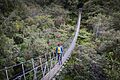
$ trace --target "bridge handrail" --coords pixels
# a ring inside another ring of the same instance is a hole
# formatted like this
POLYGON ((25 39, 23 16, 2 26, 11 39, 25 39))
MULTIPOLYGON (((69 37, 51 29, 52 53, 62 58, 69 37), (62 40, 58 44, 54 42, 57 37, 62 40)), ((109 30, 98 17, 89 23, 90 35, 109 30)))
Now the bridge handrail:
POLYGON ((20 77, 24 76, 24 75, 29 73, 38 68, 41 67, 41 66, 46 64, 46 62, 53 61, 51 60, 58 58, 56 57, 58 56, 54 57, 51 59, 47 61, 47 59, 45 62, 34 68, 29 71, 25 72, 24 74, 20 75, 14 79, 12 80, 15 80, 19 78, 20 77))
MULTIPOLYGON (((36 68, 40 68, 39 67, 45 64, 46 64, 46 62, 50 61, 56 58, 56 56, 48 60, 45 60, 43 64, 42 62, 42 65, 41 64, 38 66, 34 68, 29 71, 28 71, 21 75, 16 77, 15 79, 21 76, 21 77, 25 75, 26 74, 27 74, 32 71, 36 69, 36 68)), ((16 66, 18 66, 25 63, 30 62, 32 61, 30 60, 34 58, 31 58, 31 59, 21 63, 17 64, 7 67, 5 67, 5 68, 0 70, 0 71, 7 70, 10 68, 12 68, 16 66)), ((44 57, 46 55, 41 55, 43 56, 39 56, 33 59, 38 59, 44 57)), ((72 36, 67 40, 72 40, 70 39, 74 36, 72 36)), ((65 46, 66 42, 68 43, 68 42, 69 41, 64 42, 63 46, 64 44, 65 46)), ((46 53, 44 54, 48 54, 50 53, 46 53)), ((75 30, 77 28, 76 26, 75 30)), ((68 45, 70 44, 66 44, 68 45)), ((71 44, 71 41, 70 42, 71 44)))
MULTIPOLYGON (((27 72, 24 73, 26 74, 32 71, 37 68, 41 67, 41 66, 46 64, 46 62, 52 61, 52 60, 57 58, 57 56, 54 56, 54 57, 48 60, 45 60, 43 64, 42 62, 42 65, 40 65, 31 70, 27 72)), ((24 76, 24 74, 21 75, 15 78, 15 79, 19 79, 17 78, 24 76)), ((74 36, 71 36, 63 45, 69 40, 74 36)), ((38 59, 43 57, 40 56, 36 58, 33 59, 38 59)), ((22 62, 21 64, 23 64, 22 62)), ((71 44, 71 41, 70 42, 71 44)), ((65 52, 65 51, 64 50, 64 52, 65 52)), ((63 53, 63 55, 64 55, 64 54, 63 53)), ((44 55, 43 54, 43 56, 44 56, 44 55)))
MULTIPOLYGON (((2 69, 0 69, 0 72, 10 68, 12 68, 16 66, 18 66, 22 64, 24 64, 30 62, 32 58, 31 59, 24 62, 23 62, 9 66, 10 67, 6 67, 2 69)), ((38 57, 34 58, 34 59, 38 59, 40 57, 42 58, 43 57, 47 54, 48 54, 50 53, 46 53, 44 54, 38 57)), ((71 36, 66 42, 64 42, 63 46, 70 41, 67 41, 69 40, 74 36, 71 36)), ((53 53, 53 52, 52 51, 52 53, 53 53)))

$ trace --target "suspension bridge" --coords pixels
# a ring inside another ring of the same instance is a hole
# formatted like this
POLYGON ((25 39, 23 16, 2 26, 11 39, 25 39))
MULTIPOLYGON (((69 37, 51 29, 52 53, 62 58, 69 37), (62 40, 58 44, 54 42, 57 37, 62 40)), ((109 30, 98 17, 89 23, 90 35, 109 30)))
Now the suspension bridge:
MULTIPOLYGON (((70 40, 70 44, 66 46, 68 47, 67 48, 64 52, 62 59, 62 65, 59 65, 57 59, 57 58, 53 52, 50 53, 52 54, 46 54, 33 59, 32 57, 32 59, 25 62, 14 65, 9 67, 5 67, 5 68, 0 70, 0 74, 1 72, 4 78, 3 80, 51 80, 59 71, 62 67, 65 62, 70 58, 72 52, 75 47, 75 46, 79 32, 80 28, 81 15, 82 11, 80 9, 78 19, 76 27, 75 34, 72 40, 70 38, 68 42, 67 40, 68 43, 70 40), (13 68, 17 67, 20 66, 21 68, 21 72, 15 74, 14 76, 10 74, 13 70, 13 68)), ((64 45, 62 46, 65 47, 64 45)), ((63 43, 65 44, 67 43, 63 43)))

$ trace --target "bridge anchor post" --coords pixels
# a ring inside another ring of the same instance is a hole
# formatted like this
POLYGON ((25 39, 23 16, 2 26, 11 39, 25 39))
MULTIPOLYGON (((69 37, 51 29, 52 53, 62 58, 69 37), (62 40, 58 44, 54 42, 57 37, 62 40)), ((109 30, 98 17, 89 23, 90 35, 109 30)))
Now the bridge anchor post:
POLYGON ((8 71, 7 72, 7 67, 5 67, 5 69, 7 80, 9 80, 8 71))
POLYGON ((34 59, 32 57, 31 61, 32 59, 32 64, 34 72, 34 79, 32 80, 37 80, 36 72, 37 74, 35 66, 34 59))
POLYGON ((26 80, 25 72, 23 62, 22 65, 22 69, 24 77, 24 80, 26 80))

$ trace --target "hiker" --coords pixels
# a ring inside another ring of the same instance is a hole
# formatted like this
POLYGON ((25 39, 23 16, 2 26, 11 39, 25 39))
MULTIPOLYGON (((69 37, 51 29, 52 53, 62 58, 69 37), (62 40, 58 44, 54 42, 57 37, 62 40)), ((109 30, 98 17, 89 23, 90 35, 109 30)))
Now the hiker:
POLYGON ((62 65, 62 60, 63 48, 60 44, 59 42, 58 45, 56 48, 56 54, 58 57, 59 66, 61 63, 62 65))

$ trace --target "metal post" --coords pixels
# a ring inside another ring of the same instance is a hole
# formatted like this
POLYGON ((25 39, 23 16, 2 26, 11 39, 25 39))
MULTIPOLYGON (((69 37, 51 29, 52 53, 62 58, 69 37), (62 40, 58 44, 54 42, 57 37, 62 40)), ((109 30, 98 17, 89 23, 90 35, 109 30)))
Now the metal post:
POLYGON ((46 71, 46 64, 45 62, 44 72, 43 70, 43 75, 45 75, 46 71))
POLYGON ((51 69, 53 65, 52 64, 52 60, 53 62, 52 58, 53 59, 51 56, 51 53, 50 56, 50 69, 51 69))
POLYGON ((58 55, 56 52, 55 61, 55 65, 57 63, 57 59, 58 55))
POLYGON ((46 64, 47 68, 46 66, 48 73, 49 71, 49 66, 47 61, 46 64))
MULTIPOLYGON (((49 77, 50 78, 51 74, 52 62, 53 57, 52 59, 51 57, 51 53, 49 54, 50 56, 50 65, 49 72, 50 70, 49 77)), ((49 80, 50 80, 51 79, 49 79, 49 80)))
POLYGON ((53 51, 53 57, 54 63, 53 66, 56 62, 56 56, 57 56, 53 51))
POLYGON ((7 67, 5 67, 5 69, 7 80, 9 80, 8 71, 7 72, 7 67))
MULTIPOLYGON (((51 68, 51 61, 52 57, 51 59, 51 53, 49 53, 50 59, 50 64, 49 71, 51 68)), ((49 65, 48 64, 48 66, 49 66, 49 65)))
POLYGON ((25 71, 23 63, 22 64, 22 69, 24 77, 24 80, 26 80, 25 71))
POLYGON ((39 57, 41 68, 43 76, 44 78, 44 73, 43 75, 44 70, 43 72, 42 61, 40 57, 39 57))
POLYGON ((35 80, 37 80, 37 68, 38 70, 37 66, 34 70, 35 70, 35 77, 36 75, 35 80))
POLYGON ((37 79, 36 74, 35 66, 34 63, 34 59, 32 57, 31 61, 32 59, 32 63, 34 72, 34 80, 36 80, 37 79))

